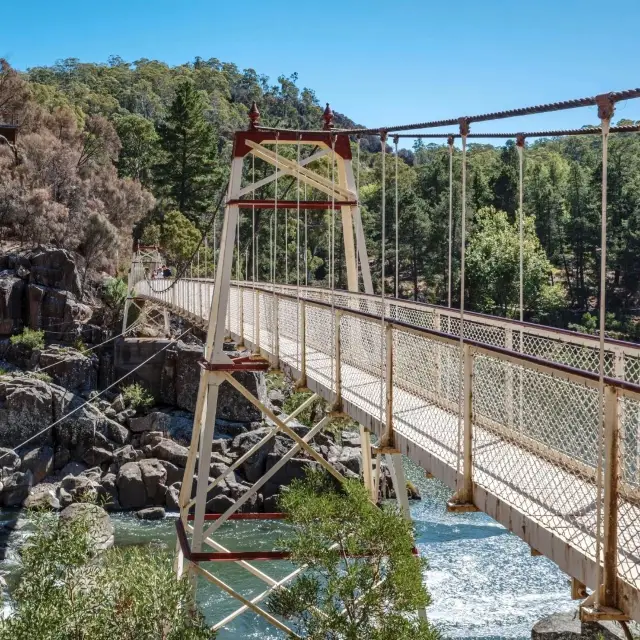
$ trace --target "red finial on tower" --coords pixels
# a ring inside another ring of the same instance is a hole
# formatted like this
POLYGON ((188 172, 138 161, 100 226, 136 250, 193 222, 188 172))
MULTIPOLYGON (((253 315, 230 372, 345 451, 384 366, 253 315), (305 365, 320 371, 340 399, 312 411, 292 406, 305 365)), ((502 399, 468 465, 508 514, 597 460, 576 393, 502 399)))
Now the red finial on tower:
POLYGON ((333 127, 333 122, 334 114, 328 102, 323 114, 324 125, 323 128, 325 130, 331 130, 333 127))
POLYGON ((526 138, 524 134, 521 133, 516 136, 516 143, 517 147, 524 148, 525 146, 525 140, 526 138))
POLYGON ((257 106, 256 101, 253 101, 251 108, 249 112, 250 125, 250 129, 256 129, 259 123, 260 119, 260 113, 257 106))
POLYGON ((453 135, 449 135, 447 139, 447 144, 450 146, 448 147, 453 147, 454 143, 454 137, 453 135))

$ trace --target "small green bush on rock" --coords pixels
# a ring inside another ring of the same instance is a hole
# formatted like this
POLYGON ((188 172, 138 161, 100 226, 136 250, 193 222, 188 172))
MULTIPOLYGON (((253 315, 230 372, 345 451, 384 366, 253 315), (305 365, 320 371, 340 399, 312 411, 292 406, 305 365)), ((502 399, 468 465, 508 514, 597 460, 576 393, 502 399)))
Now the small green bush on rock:
POLYGON ((11 345, 22 345, 34 349, 43 349, 45 345, 45 333, 41 330, 33 330, 27 327, 25 327, 21 333, 10 338, 11 345))
POLYGON ((136 410, 146 410, 153 406, 155 402, 154 398, 145 387, 138 383, 133 383, 123 387, 121 389, 125 405, 136 410))

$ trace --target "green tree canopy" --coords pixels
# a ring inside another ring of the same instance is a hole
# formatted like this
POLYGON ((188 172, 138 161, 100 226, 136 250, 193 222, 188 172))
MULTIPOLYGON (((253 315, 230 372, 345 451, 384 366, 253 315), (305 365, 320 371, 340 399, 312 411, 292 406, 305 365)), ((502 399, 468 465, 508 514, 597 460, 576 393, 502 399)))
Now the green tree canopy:
POLYGON ((209 107, 206 93, 197 90, 192 80, 186 78, 179 85, 165 121, 159 125, 158 130, 163 156, 156 169, 156 179, 159 190, 167 195, 175 204, 180 212, 196 223, 200 221, 202 214, 213 207, 214 194, 219 183, 219 174, 216 161, 216 136, 213 126, 206 120, 205 113, 209 107))
POLYGON ((436 640, 440 635, 427 621, 416 617, 417 610, 428 605, 430 600, 422 580, 425 561, 413 554, 413 526, 395 509, 388 507, 381 509, 372 504, 364 487, 359 481, 351 480, 336 489, 335 480, 317 471, 303 481, 295 481, 281 497, 281 508, 288 514, 294 533, 283 542, 295 562, 308 565, 309 569, 286 590, 275 591, 267 603, 273 613, 292 620, 297 631, 310 640, 436 640))
MULTIPOLYGON (((465 289, 473 306, 487 312, 513 317, 517 317, 519 305, 519 276, 520 250, 518 222, 510 223, 506 212, 487 207, 477 211, 474 221, 474 229, 470 236, 467 247, 466 262, 467 273, 465 289)), ((550 313, 564 301, 560 287, 550 284, 552 266, 541 246, 535 231, 535 220, 529 216, 524 221, 523 261, 524 307, 529 312, 550 313)))
POLYGON ((179 265, 189 260, 196 250, 201 239, 201 233, 191 221, 179 211, 170 211, 165 216, 161 228, 160 240, 164 253, 171 264, 179 265))

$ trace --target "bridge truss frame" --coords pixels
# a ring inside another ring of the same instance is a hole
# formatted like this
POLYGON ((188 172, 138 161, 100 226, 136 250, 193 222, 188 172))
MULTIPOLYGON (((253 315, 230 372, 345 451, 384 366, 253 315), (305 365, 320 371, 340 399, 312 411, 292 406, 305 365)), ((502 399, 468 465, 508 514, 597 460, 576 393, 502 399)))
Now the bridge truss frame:
MULTIPOLYGON (((265 372, 270 363, 261 357, 259 345, 253 356, 230 357, 224 352, 225 318, 230 316, 230 291, 235 237, 239 231, 240 209, 274 209, 340 210, 349 291, 358 291, 360 273, 365 292, 372 294, 373 290, 348 136, 331 132, 332 113, 328 109, 325 113, 326 132, 310 134, 298 133, 294 135, 265 133, 252 126, 251 131, 235 133, 231 170, 219 254, 207 327, 207 336, 196 403, 193 432, 179 498, 180 516, 177 523, 178 537, 176 568, 179 576, 187 571, 195 590, 198 576, 207 580, 240 602, 241 607, 212 626, 218 630, 249 609, 292 637, 298 637, 290 628, 261 607, 259 603, 298 575, 305 567, 300 567, 281 580, 275 580, 248 561, 286 559, 288 554, 281 552, 248 551, 232 552, 211 537, 227 520, 279 519, 282 514, 258 514, 240 513, 242 506, 295 455, 302 451, 339 482, 347 480, 309 444, 336 417, 343 416, 340 395, 336 393, 331 411, 302 438, 287 423, 309 406, 318 396, 314 394, 290 416, 282 420, 232 375, 240 371, 265 372), (257 408, 274 426, 269 433, 212 483, 208 482, 218 396, 224 382, 257 408), (223 514, 207 514, 208 493, 278 433, 286 434, 295 445, 223 514), (200 562, 235 562, 268 585, 267 589, 250 600, 244 597, 212 572, 201 567, 200 562), (273 175, 256 182, 254 174, 247 185, 242 186, 244 160, 249 155, 259 158, 274 167, 273 175), (281 175, 291 175, 298 181, 298 198, 294 201, 277 201, 277 181, 281 175), (331 162, 331 179, 305 167, 311 162, 328 155, 331 162), (300 183, 329 196, 327 200, 300 200, 300 183), (276 196, 273 200, 255 199, 255 190, 275 181, 276 196), (278 153, 281 144, 297 146, 297 161, 290 160, 278 153), (299 158, 302 144, 322 149, 303 159, 299 158), (214 551, 202 552, 205 544, 214 551), (263 145, 276 145, 274 152, 263 145)), ((364 482, 371 500, 375 503, 378 497, 382 454, 386 456, 399 509, 405 518, 410 519, 405 473, 400 452, 394 447, 392 433, 386 433, 385 446, 377 450, 374 461, 370 432, 362 426, 360 430, 364 482)), ((340 376, 339 360, 336 367, 332 367, 332 376, 340 376)), ((338 331, 333 337, 338 351, 340 339, 338 331)), ((305 380, 300 378, 298 387, 305 386, 305 380)), ((426 618, 426 610, 416 612, 426 618)), ((200 294, 200 310, 202 314, 202 298, 200 294)))

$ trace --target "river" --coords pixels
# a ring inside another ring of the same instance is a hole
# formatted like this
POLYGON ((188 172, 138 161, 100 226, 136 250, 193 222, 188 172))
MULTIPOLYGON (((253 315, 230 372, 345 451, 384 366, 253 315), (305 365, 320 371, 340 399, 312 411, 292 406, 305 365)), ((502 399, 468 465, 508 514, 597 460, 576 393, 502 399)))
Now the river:
MULTIPOLYGON (((532 557, 528 546, 484 514, 448 514, 444 506, 452 493, 438 481, 424 479, 424 471, 408 463, 407 475, 421 491, 424 500, 412 504, 412 514, 416 527, 418 549, 430 562, 425 578, 433 600, 427 615, 440 629, 445 637, 464 639, 479 638, 486 640, 519 639, 530 638, 532 624, 547 614, 576 608, 569 596, 568 577, 544 557, 532 557)), ((270 548, 283 533, 283 524, 263 522, 234 522, 223 525, 218 539, 231 549, 270 548)), ((175 542, 174 518, 158 522, 141 522, 126 513, 113 516, 116 532, 116 543, 122 545, 159 541, 173 548, 175 542)), ((240 640, 255 638, 279 640, 285 637, 253 614, 247 613, 234 620, 219 636, 219 640, 240 640)), ((247 597, 264 591, 264 584, 236 565, 217 563, 214 568, 218 576, 247 597)), ((208 618, 217 620, 236 609, 239 604, 211 585, 202 583, 198 592, 199 601, 208 618)), ((285 576, 292 566, 285 562, 262 563, 259 567, 276 579, 285 576)), ((12 571, 12 553, 8 560, 0 564, 0 572, 12 571)), ((17 532, 14 536, 17 544, 22 536, 17 532)))

